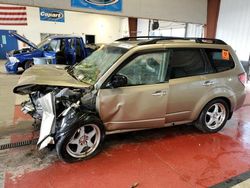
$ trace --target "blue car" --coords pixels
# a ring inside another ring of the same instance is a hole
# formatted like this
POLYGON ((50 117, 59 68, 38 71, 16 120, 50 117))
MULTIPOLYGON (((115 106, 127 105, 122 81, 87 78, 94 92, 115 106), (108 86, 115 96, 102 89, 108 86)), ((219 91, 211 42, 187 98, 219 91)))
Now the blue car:
POLYGON ((13 50, 7 53, 7 61, 5 65, 6 71, 10 73, 17 73, 19 66, 25 70, 34 65, 34 58, 47 58, 51 59, 52 64, 61 64, 72 65, 76 63, 81 61, 91 53, 90 49, 86 47, 86 46, 81 36, 71 35, 57 35, 51 36, 47 38, 37 45, 20 35, 15 32, 11 32, 10 35, 27 44, 30 47, 18 50, 13 50))

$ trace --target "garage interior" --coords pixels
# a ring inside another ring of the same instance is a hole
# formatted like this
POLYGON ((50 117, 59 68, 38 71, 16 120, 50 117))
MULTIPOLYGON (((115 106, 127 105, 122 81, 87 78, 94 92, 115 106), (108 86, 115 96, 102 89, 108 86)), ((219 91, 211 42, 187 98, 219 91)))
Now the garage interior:
POLYGON ((203 134, 191 125, 182 125, 163 128, 109 135, 106 138, 102 152, 96 156, 88 160, 70 164, 59 161, 55 149, 47 148, 39 151, 36 144, 39 133, 39 127, 33 126, 34 120, 28 115, 24 115, 21 110, 21 103, 29 97, 13 94, 13 89, 24 71, 20 67, 17 74, 7 73, 5 69, 6 58, 5 54, 10 50, 26 48, 27 45, 8 36, 8 31, 14 31, 27 38, 35 44, 39 43, 48 36, 60 34, 74 34, 81 35, 86 44, 107 44, 124 37, 151 36, 214 38, 222 39, 234 49, 249 78, 250 56, 250 0, 180 0, 176 1, 166 0, 157 0, 153 1, 147 0, 123 0, 121 11, 112 12, 105 10, 73 7, 70 0, 61 0, 60 3, 48 0, 41 1, 35 0, 0 0, 0 110, 0 187, 10 188, 15 187, 107 187, 111 188, 124 187, 128 188, 195 187, 214 187, 218 188, 233 187, 237 188, 250 187, 250 81, 246 85, 246 98, 242 107, 236 111, 223 129, 217 133, 211 134, 203 134), (20 24, 10 24, 7 15, 1 16, 6 9, 13 6, 24 7, 25 17, 20 24), (64 11, 64 22, 40 20, 40 7, 64 11))

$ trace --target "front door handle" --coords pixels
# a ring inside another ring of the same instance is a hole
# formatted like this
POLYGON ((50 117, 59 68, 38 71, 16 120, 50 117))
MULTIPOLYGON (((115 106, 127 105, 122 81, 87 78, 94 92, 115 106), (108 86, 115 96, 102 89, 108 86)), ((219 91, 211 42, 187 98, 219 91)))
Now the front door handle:
POLYGON ((152 92, 152 96, 163 96, 167 94, 167 91, 165 90, 160 90, 158 91, 157 91, 153 93, 152 92))
POLYGON ((213 81, 205 81, 203 84, 203 86, 210 86, 215 84, 215 82, 213 81))

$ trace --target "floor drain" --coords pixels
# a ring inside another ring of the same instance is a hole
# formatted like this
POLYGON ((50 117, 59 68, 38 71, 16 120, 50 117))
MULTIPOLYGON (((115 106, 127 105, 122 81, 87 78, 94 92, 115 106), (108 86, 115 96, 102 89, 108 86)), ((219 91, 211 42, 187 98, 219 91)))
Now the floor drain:
POLYGON ((34 139, 32 140, 27 140, 14 143, 11 143, 0 145, 0 150, 4 150, 7 149, 20 147, 30 145, 35 145, 37 143, 38 139, 34 139))

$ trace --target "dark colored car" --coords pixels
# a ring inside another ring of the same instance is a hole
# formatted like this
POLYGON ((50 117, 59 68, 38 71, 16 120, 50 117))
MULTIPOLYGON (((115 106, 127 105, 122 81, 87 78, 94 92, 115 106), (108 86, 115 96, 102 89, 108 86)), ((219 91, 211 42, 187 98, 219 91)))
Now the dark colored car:
POLYGON ((36 45, 27 39, 16 33, 12 32, 10 35, 27 44, 30 47, 18 50, 14 50, 7 53, 7 58, 8 60, 5 65, 7 72, 12 73, 17 73, 19 66, 25 70, 34 65, 33 58, 39 58, 46 57, 51 59, 53 64, 61 64, 72 65, 76 63, 81 61, 90 54, 91 51, 86 46, 81 36, 73 35, 57 35, 51 36, 42 41, 40 44, 36 45))

